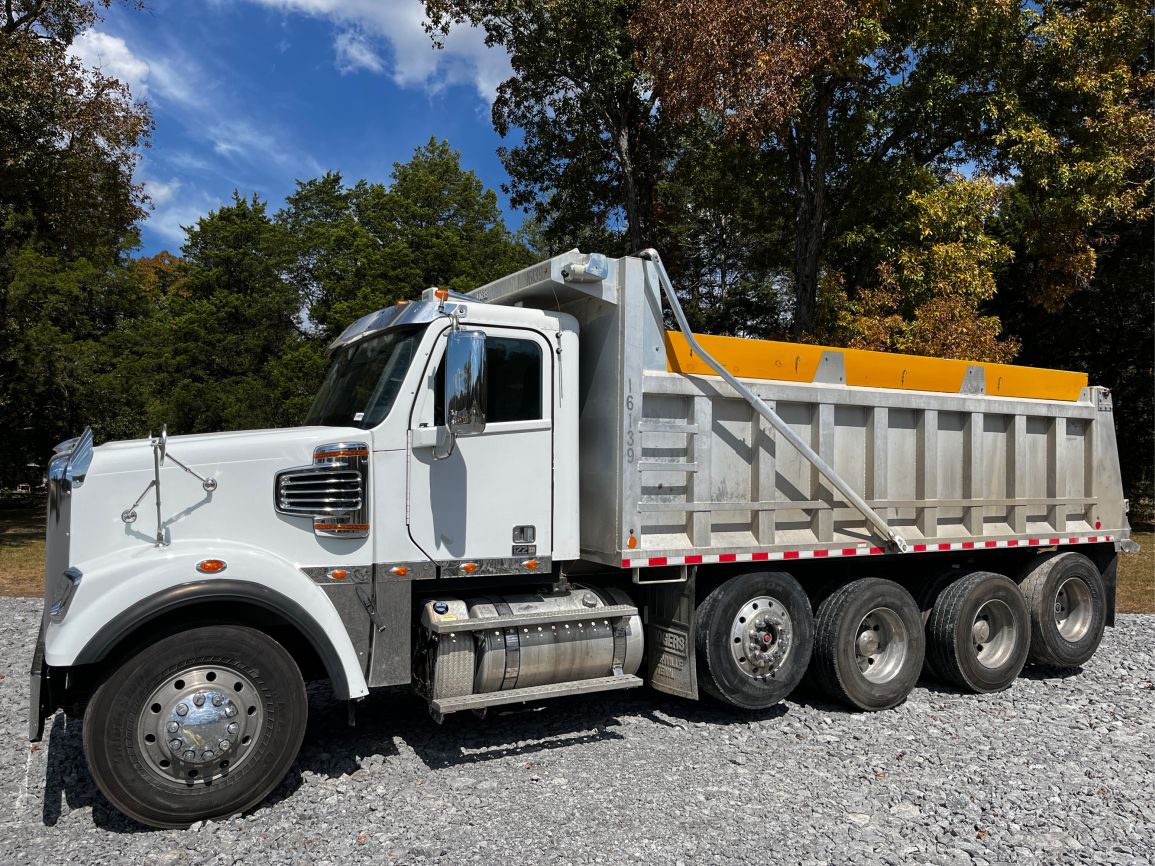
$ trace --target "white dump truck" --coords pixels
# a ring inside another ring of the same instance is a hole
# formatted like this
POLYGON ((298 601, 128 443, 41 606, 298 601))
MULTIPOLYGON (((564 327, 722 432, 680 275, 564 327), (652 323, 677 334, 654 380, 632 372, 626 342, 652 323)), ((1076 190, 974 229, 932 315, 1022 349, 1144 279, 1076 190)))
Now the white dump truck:
POLYGON ((1026 662, 1075 667, 1090 659, 1113 616, 1117 551, 1131 547, 1109 394, 1082 374, 692 334, 656 252, 615 259, 574 250, 462 295, 439 290, 356 321, 331 346, 332 366, 302 427, 112 442, 94 448, 91 431, 60 446, 50 465, 44 614, 31 673, 31 739, 41 738, 45 717, 59 708, 84 716, 84 747, 93 778, 115 807, 150 826, 177 827, 250 809, 290 770, 308 715, 304 681, 327 677, 337 698, 354 703, 376 688, 412 686, 438 721, 449 713, 642 686, 753 712, 779 702, 803 680, 855 710, 883 710, 901 703, 924 672, 963 690, 986 692, 1009 688, 1026 662))

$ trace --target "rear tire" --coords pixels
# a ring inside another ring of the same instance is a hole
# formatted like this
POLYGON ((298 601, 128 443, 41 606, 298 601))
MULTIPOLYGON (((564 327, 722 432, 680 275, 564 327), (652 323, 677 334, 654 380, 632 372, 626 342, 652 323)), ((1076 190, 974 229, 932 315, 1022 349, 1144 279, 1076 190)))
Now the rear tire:
POLYGON ((912 595, 897 583, 879 578, 863 578, 841 587, 820 604, 816 614, 814 650, 810 666, 811 678, 824 693, 835 700, 865 711, 889 709, 903 702, 918 681, 924 661, 925 639, 921 613, 912 595))
POLYGON ((1025 600, 1017 585, 1005 576, 988 572, 973 572, 959 578, 943 590, 936 601, 926 626, 927 658, 935 675, 943 681, 973 692, 995 692, 1008 688, 1017 677, 1026 661, 1030 645, 1030 618, 1025 600))
POLYGON ((777 572, 742 574, 729 579, 711 592, 697 608, 695 630, 698 682, 703 691, 721 701, 742 709, 755 710, 767 708, 779 702, 792 692, 806 672, 813 646, 814 624, 810 601, 796 580, 788 574, 777 572))
POLYGON ((305 730, 307 699, 301 673, 289 653, 277 642, 253 628, 214 626, 191 629, 153 644, 114 669, 94 693, 84 716, 83 740, 88 766, 100 790, 118 810, 147 825, 163 828, 186 827, 198 820, 227 817, 258 805, 285 776, 297 754, 305 730))
POLYGON ((1020 585, 1030 612, 1031 621, 1030 662, 1062 668, 1078 667, 1090 659, 1101 643, 1107 616, 1105 587, 1100 573, 1092 561, 1078 552, 1056 553, 1032 563, 1020 585))

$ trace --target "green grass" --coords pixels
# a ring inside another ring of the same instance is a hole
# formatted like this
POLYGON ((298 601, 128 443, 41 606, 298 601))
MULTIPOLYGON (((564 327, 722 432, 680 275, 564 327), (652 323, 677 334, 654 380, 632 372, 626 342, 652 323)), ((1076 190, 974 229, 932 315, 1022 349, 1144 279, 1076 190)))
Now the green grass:
POLYGON ((0 509, 0 595, 15 596, 40 596, 43 590, 44 541, 45 531, 45 511, 43 507, 32 509, 0 509))
MULTIPOLYGON (((44 550, 44 510, 38 509, 0 509, 0 595, 37 596, 42 595, 44 550)), ((1155 613, 1155 532, 1146 530, 1133 532, 1133 539, 1142 546, 1140 554, 1121 554, 1118 572, 1117 611, 1123 613, 1155 613)))

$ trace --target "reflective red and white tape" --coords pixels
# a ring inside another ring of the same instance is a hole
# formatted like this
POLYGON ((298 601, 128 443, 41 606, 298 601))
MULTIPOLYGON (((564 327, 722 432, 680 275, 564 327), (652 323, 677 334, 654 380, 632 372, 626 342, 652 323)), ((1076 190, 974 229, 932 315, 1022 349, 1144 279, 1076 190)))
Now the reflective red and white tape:
MULTIPOLYGON (((878 555, 886 554, 887 550, 882 547, 857 546, 842 548, 791 550, 773 552, 729 553, 658 557, 622 558, 621 568, 637 568, 659 566, 816 559, 878 555)), ((1050 537, 996 540, 986 540, 940 543, 915 543, 910 545, 910 552, 915 553, 975 550, 1022 547, 1038 547, 1105 542, 1114 541, 1114 536, 1107 534, 1078 537, 1050 537)))

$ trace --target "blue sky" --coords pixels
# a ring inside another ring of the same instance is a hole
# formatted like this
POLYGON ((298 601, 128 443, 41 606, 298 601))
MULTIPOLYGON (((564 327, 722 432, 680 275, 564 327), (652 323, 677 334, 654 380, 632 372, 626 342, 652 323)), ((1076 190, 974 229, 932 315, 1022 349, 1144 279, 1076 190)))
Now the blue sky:
POLYGON ((489 108, 497 85, 510 73, 505 52, 484 47, 482 33, 467 29, 453 30, 444 50, 435 51, 421 26, 423 11, 417 0, 149 0, 145 11, 114 5, 96 27, 80 36, 72 49, 82 60, 128 83, 136 97, 150 102, 156 125, 151 147, 145 149, 136 174, 154 201, 152 215, 142 223, 143 254, 178 250, 185 234, 181 228, 230 199, 233 189, 267 199, 275 211, 298 180, 336 169, 348 180, 387 181, 394 161, 405 161, 434 134, 462 152, 462 163, 498 194, 511 228, 519 227, 524 214, 510 210, 499 185, 507 178, 495 152, 501 142, 490 125, 489 108))

